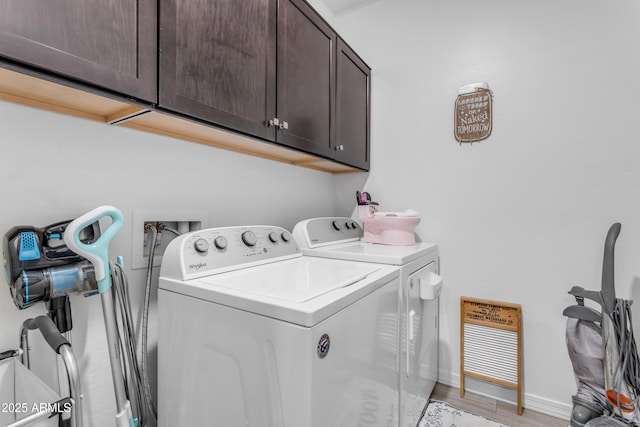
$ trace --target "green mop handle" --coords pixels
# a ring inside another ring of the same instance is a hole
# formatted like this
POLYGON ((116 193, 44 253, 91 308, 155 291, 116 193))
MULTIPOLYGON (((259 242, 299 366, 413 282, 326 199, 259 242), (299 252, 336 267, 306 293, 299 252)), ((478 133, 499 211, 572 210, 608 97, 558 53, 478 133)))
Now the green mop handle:
POLYGON ((94 266, 98 288, 101 298, 108 346, 117 407, 116 422, 116 427, 137 427, 137 419, 133 419, 130 403, 127 398, 124 383, 117 332, 117 328, 112 293, 111 273, 109 264, 108 249, 110 241, 121 227, 123 222, 123 215, 117 208, 110 206, 101 206, 79 217, 68 225, 64 234, 64 241, 70 249, 89 260, 94 266), (89 243, 80 242, 79 234, 83 229, 107 216, 111 218, 111 223, 95 242, 89 243))

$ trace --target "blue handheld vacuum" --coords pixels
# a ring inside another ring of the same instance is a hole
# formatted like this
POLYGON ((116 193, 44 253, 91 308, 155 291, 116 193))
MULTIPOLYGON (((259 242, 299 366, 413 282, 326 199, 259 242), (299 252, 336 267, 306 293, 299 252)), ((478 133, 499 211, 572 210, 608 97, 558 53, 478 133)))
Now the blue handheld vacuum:
MULTIPOLYGON (((93 267, 89 261, 71 250, 65 243, 63 237, 71 220, 67 220, 43 227, 23 226, 12 227, 4 236, 3 243, 4 274, 16 307, 21 310, 42 302, 46 305, 50 318, 54 321, 60 332, 64 333, 72 329, 72 320, 68 294, 77 292, 86 295, 98 291, 93 267)), ((97 222, 83 228, 78 236, 83 243, 91 243, 100 236, 100 228, 97 222)))

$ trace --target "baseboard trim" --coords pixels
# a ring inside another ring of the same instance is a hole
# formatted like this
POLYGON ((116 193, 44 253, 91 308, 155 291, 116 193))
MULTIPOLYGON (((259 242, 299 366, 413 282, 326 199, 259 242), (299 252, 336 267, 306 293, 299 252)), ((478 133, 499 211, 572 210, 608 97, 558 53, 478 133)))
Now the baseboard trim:
MULTIPOLYGON (((553 400, 532 394, 524 393, 523 400, 523 406, 527 409, 561 419, 569 421, 572 409, 572 406, 566 403, 553 400)), ((465 389, 470 392, 515 405, 517 405, 515 398, 512 400, 505 397, 503 391, 504 387, 487 382, 481 382, 483 387, 478 387, 479 381, 468 377, 465 381, 465 389)), ((460 385, 460 375, 439 371, 438 382, 454 388, 459 389, 460 385)))

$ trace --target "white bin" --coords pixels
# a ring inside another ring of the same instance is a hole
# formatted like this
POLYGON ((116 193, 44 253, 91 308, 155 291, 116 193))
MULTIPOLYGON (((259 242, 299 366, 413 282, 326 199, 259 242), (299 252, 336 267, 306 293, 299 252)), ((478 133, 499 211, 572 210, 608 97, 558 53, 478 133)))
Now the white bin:
POLYGON ((58 427, 58 416, 50 417, 53 408, 70 408, 70 403, 60 403, 61 397, 32 372, 28 369, 14 357, 0 361, 0 426, 5 427, 31 426, 44 427, 58 427))

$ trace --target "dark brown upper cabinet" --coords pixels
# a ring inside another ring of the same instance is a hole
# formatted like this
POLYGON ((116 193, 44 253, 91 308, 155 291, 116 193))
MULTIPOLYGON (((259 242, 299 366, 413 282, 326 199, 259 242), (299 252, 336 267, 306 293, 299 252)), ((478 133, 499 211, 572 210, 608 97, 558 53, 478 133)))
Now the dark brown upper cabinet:
POLYGON ((0 4, 0 82, 0 97, 112 124, 116 123, 200 142, 223 145, 296 164, 327 171, 351 171, 369 168, 370 70, 305 0, 69 0, 2 0, 0 4), (28 75, 50 83, 25 85, 17 75, 28 75))
POLYGON ((323 157, 333 159, 335 148, 335 62, 336 34, 304 0, 160 0, 160 76, 159 103, 160 107, 323 157))
POLYGON ((277 142, 329 158, 333 158, 334 150, 335 120, 335 60, 336 34, 304 0, 279 0, 278 24, 279 28, 278 41, 277 117, 284 129, 277 134, 277 142))
POLYGON ((337 43, 337 74, 336 119, 336 147, 335 160, 369 171, 370 145, 370 125, 371 115, 370 111, 371 77, 371 70, 366 64, 340 37, 337 43))
POLYGON ((5 0, 0 3, 0 57, 62 75, 76 80, 147 101, 156 102, 157 94, 157 0, 112 0, 105 2, 94 0, 59 0, 48 2, 37 0, 5 0))
POLYGON ((275 140, 276 127, 268 125, 268 120, 275 118, 276 80, 276 34, 277 0, 160 0, 160 21, 159 106, 267 140, 275 140))

